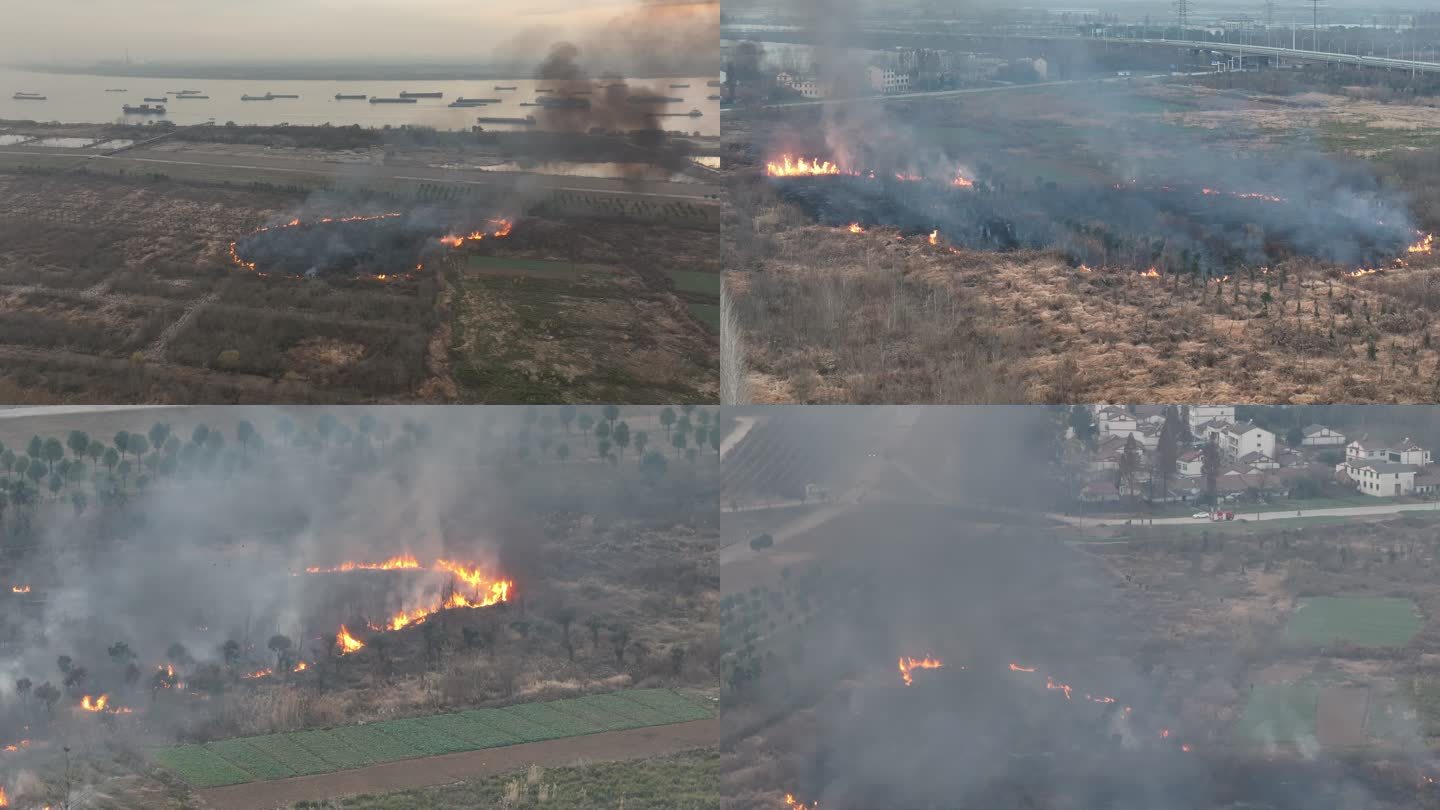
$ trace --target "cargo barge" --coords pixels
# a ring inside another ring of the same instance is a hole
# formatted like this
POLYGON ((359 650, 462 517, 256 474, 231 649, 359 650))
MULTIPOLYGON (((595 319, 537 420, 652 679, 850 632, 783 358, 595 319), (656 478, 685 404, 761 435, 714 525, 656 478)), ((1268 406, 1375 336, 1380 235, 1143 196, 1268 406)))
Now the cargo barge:
POLYGON ((338 93, 334 96, 336 100, 363 100, 367 99, 367 95, 363 94, 346 94, 338 93))
POLYGON ((168 102, 169 98, 164 98, 144 97, 142 101, 149 102, 154 102, 163 103, 168 102))
POLYGON ((418 102, 415 98, 404 98, 373 97, 369 99, 369 103, 374 104, 413 104, 418 102))
POLYGON ((21 92, 17 92, 11 97, 15 100, 37 100, 35 101, 47 100, 47 97, 43 95, 35 93, 21 92))
POLYGON ((204 99, 209 99, 209 95, 193 94, 182 94, 174 96, 174 100, 204 99))
POLYGON ((409 98, 413 99, 424 98, 443 98, 443 92, 418 92, 402 91, 399 95, 400 98, 409 98))
POLYGON ((299 99, 301 95, 295 94, 280 94, 266 93, 267 97, 275 99, 299 99))
POLYGON ((274 96, 268 93, 262 96, 242 95, 241 100, 244 101, 266 101, 273 100, 274 96))
POLYGON ((104 92, 110 93, 114 93, 127 92, 127 90, 123 88, 107 88, 104 92))
POLYGON ((517 90, 517 86, 494 86, 493 89, 497 91, 513 91, 517 90))
POLYGON ((167 109, 161 105, 156 105, 144 104, 137 106, 127 104, 122 107, 124 114, 155 115, 164 115, 167 109))
POLYGON ((684 98, 653 95, 636 95, 628 97, 627 102, 634 104, 653 104, 676 103, 683 102, 684 98))
POLYGON ((668 88, 675 89, 684 89, 689 88, 692 86, 686 82, 681 84, 670 84, 668 88))
POLYGON ((711 80, 707 82, 707 87, 719 87, 723 84, 718 80, 711 80))
POLYGON ((550 109, 590 109, 591 103, 588 99, 561 97, 547 98, 540 100, 540 106, 550 109))

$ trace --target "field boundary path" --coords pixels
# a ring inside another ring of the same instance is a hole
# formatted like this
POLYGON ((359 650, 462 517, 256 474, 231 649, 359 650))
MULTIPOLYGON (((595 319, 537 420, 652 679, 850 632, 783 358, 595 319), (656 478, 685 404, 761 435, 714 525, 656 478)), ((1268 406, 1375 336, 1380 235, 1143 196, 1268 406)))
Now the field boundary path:
POLYGON ((290 806, 299 801, 314 801, 366 793, 380 793, 440 785, 524 769, 531 765, 550 768, 656 757, 719 744, 719 722, 718 717, 668 725, 647 727, 383 763, 351 770, 205 789, 196 792, 207 806, 219 810, 264 810, 290 806))

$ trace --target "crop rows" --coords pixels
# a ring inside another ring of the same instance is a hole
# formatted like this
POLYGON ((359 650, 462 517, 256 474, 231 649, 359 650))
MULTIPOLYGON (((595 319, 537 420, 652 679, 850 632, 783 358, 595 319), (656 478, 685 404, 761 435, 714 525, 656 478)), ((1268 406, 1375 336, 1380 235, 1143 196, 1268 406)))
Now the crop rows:
POLYGON ((196 787, 212 787, 362 767, 377 763, 640 727, 660 725, 714 717, 714 712, 668 689, 646 689, 627 692, 381 722, 367 725, 230 739, 201 745, 183 745, 154 751, 155 760, 196 787))

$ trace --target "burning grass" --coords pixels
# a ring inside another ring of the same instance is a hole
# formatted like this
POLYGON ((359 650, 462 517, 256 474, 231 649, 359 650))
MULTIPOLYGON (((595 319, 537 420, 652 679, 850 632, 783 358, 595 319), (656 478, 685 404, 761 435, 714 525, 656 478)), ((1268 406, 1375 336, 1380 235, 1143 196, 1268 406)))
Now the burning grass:
POLYGON ((446 401, 494 394, 495 401, 713 401, 717 347, 699 309, 717 300, 688 276, 673 281, 662 268, 674 267, 718 278, 718 232, 673 227, 537 218, 516 222, 453 207, 424 207, 405 214, 372 197, 284 193, 73 175, 0 174, 0 300, 10 311, 0 328, 0 389, 11 402, 281 402, 446 401), (503 358, 487 355, 449 364, 451 337, 469 328, 504 337, 503 358), (475 277, 490 287, 478 301, 445 289, 442 274, 480 256, 494 263, 475 277), (553 392, 573 380, 578 388, 563 398, 553 392))

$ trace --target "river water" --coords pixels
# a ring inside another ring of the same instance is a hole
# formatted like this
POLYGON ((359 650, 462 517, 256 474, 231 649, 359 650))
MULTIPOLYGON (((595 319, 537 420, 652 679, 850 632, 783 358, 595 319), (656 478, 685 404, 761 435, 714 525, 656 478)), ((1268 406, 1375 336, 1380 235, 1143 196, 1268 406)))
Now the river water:
MULTIPOLYGON (((539 116, 540 108, 520 105, 543 96, 536 89, 558 86, 556 82, 536 79, 427 81, 359 81, 166 79, 39 73, 0 68, 0 119, 71 123, 138 123, 160 119, 186 124, 233 122, 242 125, 316 125, 325 123, 369 127, 420 125, 447 130, 466 130, 475 124, 477 116, 512 117, 539 116), (145 97, 158 98, 179 90, 198 90, 209 99, 178 100, 170 94, 165 117, 123 114, 123 104, 140 105, 145 97), (423 98, 412 104, 371 104, 366 100, 335 100, 336 94, 394 97, 404 92, 442 92, 443 98, 423 98), (459 98, 500 98, 499 103, 469 108, 448 108, 450 101, 459 98), (297 98, 242 102, 241 96, 269 94, 297 94, 297 98), (42 102, 13 99, 17 91, 47 96, 42 102), (496 86, 514 86, 516 90, 495 90, 496 86), (111 87, 125 92, 106 92, 111 87)), ((711 136, 719 136, 719 102, 706 97, 720 93, 718 88, 706 86, 714 77, 630 79, 624 95, 658 95, 683 99, 679 102, 644 105, 661 113, 686 113, 695 108, 701 111, 701 117, 667 116, 659 119, 665 129, 711 136)), ((487 130, 523 130, 536 128, 528 125, 480 124, 487 130)))

